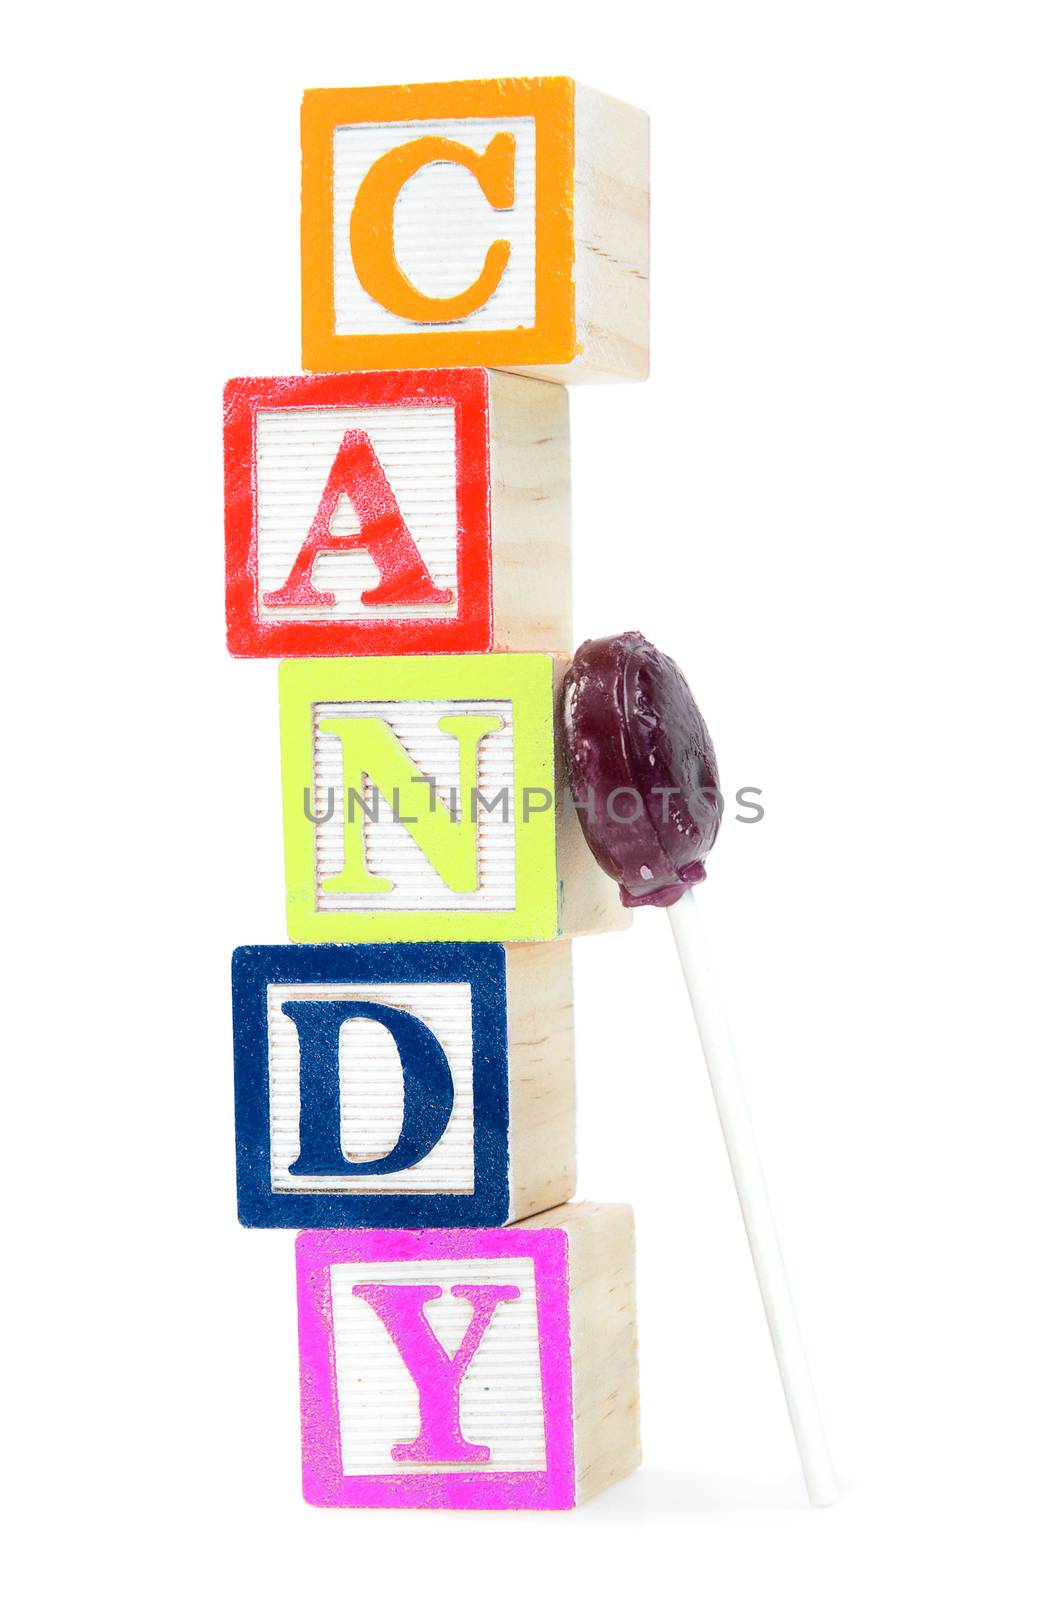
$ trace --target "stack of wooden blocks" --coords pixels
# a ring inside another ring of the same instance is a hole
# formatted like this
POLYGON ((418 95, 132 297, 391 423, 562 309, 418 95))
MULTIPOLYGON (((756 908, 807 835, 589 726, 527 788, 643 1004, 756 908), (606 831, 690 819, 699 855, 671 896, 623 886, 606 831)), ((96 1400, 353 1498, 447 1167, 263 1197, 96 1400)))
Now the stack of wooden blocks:
POLYGON ((567 383, 645 378, 648 358, 648 118, 561 77, 307 92, 303 103, 303 376, 230 381, 225 396, 228 647, 238 657, 278 657, 289 945, 241 947, 233 956, 238 1212, 245 1226, 304 1228, 296 1243, 305 1497, 315 1505, 569 1508, 632 1470, 639 1458, 632 1212, 627 1206, 569 1202, 575 1190, 572 936, 626 927, 629 916, 587 851, 556 753, 555 697, 572 648, 567 383))

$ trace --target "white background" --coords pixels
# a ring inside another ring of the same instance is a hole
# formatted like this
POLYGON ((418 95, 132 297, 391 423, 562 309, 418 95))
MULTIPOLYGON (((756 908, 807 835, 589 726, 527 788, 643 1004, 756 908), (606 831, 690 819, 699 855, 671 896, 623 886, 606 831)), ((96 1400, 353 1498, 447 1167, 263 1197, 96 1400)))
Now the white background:
POLYGON ((268 6, 24 8, 8 19, 5 52, 5 429, 3 609, 9 744, 5 985, 6 1441, 21 1566, 11 1592, 270 1596, 705 1593, 721 1596, 1055 1595, 1057 1459, 1056 683, 1060 277, 1057 9, 1047 4, 904 0, 862 4, 268 6), (573 395, 578 635, 636 626, 679 659, 704 704, 728 787, 761 786, 766 820, 723 828, 705 897, 723 934, 735 1031, 843 1491, 833 1511, 808 1511, 665 917, 645 909, 630 935, 581 941, 577 951, 581 1194, 634 1202, 638 1218, 645 1464, 639 1476, 572 1516, 324 1513, 300 1502, 292 1236, 237 1228, 232 1169, 228 958, 235 943, 284 940, 275 664, 229 661, 223 635, 220 394, 226 376, 294 372, 299 366, 298 108, 302 86, 564 71, 646 107, 654 118, 653 374, 649 383, 573 395))

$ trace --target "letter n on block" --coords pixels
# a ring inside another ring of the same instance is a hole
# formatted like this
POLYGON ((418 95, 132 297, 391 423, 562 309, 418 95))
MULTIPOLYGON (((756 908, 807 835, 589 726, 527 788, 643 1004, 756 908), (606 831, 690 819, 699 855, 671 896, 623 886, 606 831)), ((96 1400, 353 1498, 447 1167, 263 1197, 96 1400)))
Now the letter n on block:
POLYGON ((467 943, 240 948, 232 959, 239 1220, 249 1227, 488 1227, 538 1213, 569 1198, 575 1186, 571 957, 569 940, 509 946, 467 943))
POLYGON ((632 1212, 625 1205, 567 1204, 507 1229, 325 1231, 299 1234, 297 1248, 304 1494, 309 1503, 323 1506, 532 1509, 569 1509, 633 1470, 640 1459, 634 1288, 632 1212))
POLYGON ((495 655, 371 658, 358 661, 286 661, 280 665, 281 741, 289 934, 295 942, 476 941, 534 941, 628 925, 629 917, 589 854, 571 806, 557 819, 554 734, 554 659, 549 655, 495 655))
POLYGON ((499 650, 567 650, 571 649, 568 408, 565 390, 512 375, 473 369, 234 379, 225 388, 226 594, 229 650, 236 656, 351 656, 499 650))

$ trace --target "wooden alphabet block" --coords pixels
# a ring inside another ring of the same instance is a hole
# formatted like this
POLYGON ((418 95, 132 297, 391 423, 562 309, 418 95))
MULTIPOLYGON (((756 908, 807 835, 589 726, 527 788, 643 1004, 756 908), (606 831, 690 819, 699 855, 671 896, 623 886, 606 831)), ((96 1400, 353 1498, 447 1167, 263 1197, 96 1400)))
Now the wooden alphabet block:
POLYGON ((442 1231, 329 1231, 302 1233, 296 1246, 301 1374, 304 1495, 308 1503, 321 1506, 569 1509, 632 1471, 640 1461, 632 1213, 627 1205, 569 1204, 509 1228, 442 1231))
POLYGON ((630 918, 584 844, 577 817, 568 806, 558 820, 553 695, 564 657, 508 654, 375 658, 356 661, 287 661, 280 665, 281 745, 289 934, 295 942, 476 941, 533 941, 627 926, 630 918))
POLYGON ((232 380, 225 388, 226 586, 229 650, 236 656, 349 656, 468 651, 572 649, 568 402, 563 388, 475 368, 232 380))
POLYGON ((559 382, 643 379, 648 371, 648 119, 643 113, 561 76, 354 89, 309 89, 302 108, 303 189, 302 222, 303 365, 311 371, 478 365, 524 371, 559 382))
POLYGON ((243 947, 233 954, 237 1174, 240 1222, 256 1227, 487 1227, 535 1214, 571 1198, 575 1185, 572 979, 569 941, 522 945, 438 944, 243 947))

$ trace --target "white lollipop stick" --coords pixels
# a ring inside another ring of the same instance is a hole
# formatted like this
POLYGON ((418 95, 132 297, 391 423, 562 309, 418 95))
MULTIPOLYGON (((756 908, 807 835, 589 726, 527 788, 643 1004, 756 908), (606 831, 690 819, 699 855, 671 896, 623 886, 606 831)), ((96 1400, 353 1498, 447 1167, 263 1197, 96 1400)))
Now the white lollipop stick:
POLYGON ((719 1001, 707 936, 691 889, 668 908, 670 924, 690 998, 715 1101, 810 1502, 816 1506, 827 1506, 837 1498, 833 1469, 809 1369, 727 1022, 719 1001))

